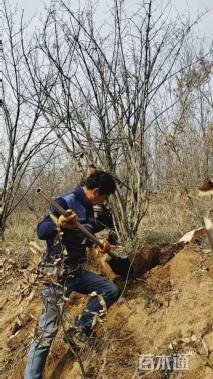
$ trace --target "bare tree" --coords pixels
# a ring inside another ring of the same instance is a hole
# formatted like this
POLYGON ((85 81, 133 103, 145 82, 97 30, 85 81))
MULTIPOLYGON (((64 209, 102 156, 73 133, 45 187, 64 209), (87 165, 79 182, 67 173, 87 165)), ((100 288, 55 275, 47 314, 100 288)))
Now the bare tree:
MULTIPOLYGON (((29 177, 29 173, 32 168, 33 160, 36 165, 36 157, 44 151, 51 145, 51 149, 55 148, 53 136, 51 136, 51 131, 45 126, 46 122, 42 118, 42 108, 47 100, 47 95, 50 91, 49 82, 50 71, 44 74, 41 81, 42 73, 42 61, 41 61, 36 47, 33 47, 33 39, 29 40, 27 37, 27 25, 23 23, 23 16, 18 25, 16 25, 17 11, 12 11, 4 0, 2 12, 3 16, 4 47, 3 50, 3 91, 2 104, 3 132, 1 136, 3 148, 0 155, 2 167, 3 187, 2 199, 1 226, 4 233, 7 218, 18 205, 25 195, 19 193, 20 186, 25 175, 28 174, 28 189, 33 184, 29 177), (32 76, 31 68, 34 68, 32 76), (40 72, 38 75, 38 64, 40 72)), ((51 150, 46 157, 44 162, 48 160, 51 155, 51 150)))
POLYGON ((134 238, 148 205, 150 188, 149 184, 153 168, 153 159, 152 136, 159 118, 177 104, 177 100, 165 101, 163 99, 173 78, 194 62, 183 64, 181 54, 185 43, 195 23, 183 22, 180 18, 175 21, 169 20, 169 5, 164 6, 159 14, 154 8, 155 2, 151 0, 141 5, 133 15, 127 15, 123 1, 115 0, 111 13, 111 25, 96 27, 93 5, 78 13, 74 12, 69 4, 61 0, 58 7, 54 5, 49 9, 43 30, 38 39, 39 46, 58 78, 56 85, 43 109, 44 117, 63 145, 79 166, 84 162, 96 162, 100 168, 111 171, 114 176, 118 178, 116 200, 112 202, 117 225, 122 238, 134 238), (160 102, 160 107, 155 106, 160 102))
POLYGON ((212 63, 210 54, 203 53, 202 49, 192 49, 192 42, 191 47, 187 46, 187 60, 197 62, 189 65, 176 76, 174 96, 177 100, 176 106, 167 118, 169 122, 164 119, 158 119, 159 142, 161 139, 161 146, 160 151, 161 157, 161 161, 167 163, 160 168, 161 182, 161 186, 172 184, 174 188, 179 190, 187 195, 197 187, 200 181, 208 178, 211 174, 212 147, 211 142, 212 135, 211 128, 212 121, 211 110, 209 103, 211 96, 209 83, 212 81, 212 63))

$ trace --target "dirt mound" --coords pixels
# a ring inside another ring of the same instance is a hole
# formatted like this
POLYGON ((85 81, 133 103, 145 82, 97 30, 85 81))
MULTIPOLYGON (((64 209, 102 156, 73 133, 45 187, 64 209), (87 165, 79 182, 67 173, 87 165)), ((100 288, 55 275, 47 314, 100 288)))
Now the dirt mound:
MULTIPOLYGON (((158 263, 165 264, 156 266, 142 275, 141 270, 137 278, 131 281, 125 286, 120 301, 110 309, 106 318, 96 326, 97 332, 97 343, 95 347, 86 346, 78 355, 84 367, 86 377, 92 379, 105 379, 122 378, 126 379, 147 378, 165 378, 208 379, 213 378, 213 305, 212 301, 213 281, 213 259, 212 254, 194 246, 185 248, 178 253, 180 246, 172 247, 165 246, 157 250, 153 248, 155 260, 158 255, 158 263), (148 354, 154 362, 154 371, 144 371, 143 360, 148 354), (185 366, 182 371, 176 369, 177 358, 185 358, 185 366)), ((26 359, 26 354, 35 324, 35 320, 39 317, 40 299, 36 297, 25 309, 26 318, 15 337, 8 339, 17 316, 15 310, 12 315, 13 304, 9 301, 4 305, 3 339, 7 341, 7 352, 10 358, 5 366, 6 371, 2 371, 2 378, 21 379, 26 359)), ((45 375, 45 379, 79 379, 83 377, 78 360, 69 350, 68 346, 63 341, 63 333, 60 332, 52 348, 48 361, 45 375)), ((67 304, 67 313, 71 319, 81 310, 87 299, 74 295, 71 305, 67 304)), ((15 284, 11 284, 9 299, 15 288, 15 284)), ((11 298, 15 301, 15 295, 11 298)))

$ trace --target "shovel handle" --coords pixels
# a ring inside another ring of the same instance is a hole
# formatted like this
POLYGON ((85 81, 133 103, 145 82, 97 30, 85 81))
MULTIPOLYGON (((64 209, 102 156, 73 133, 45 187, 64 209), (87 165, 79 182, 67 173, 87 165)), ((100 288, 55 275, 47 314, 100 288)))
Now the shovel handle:
MULTIPOLYGON (((67 216, 67 211, 62 207, 53 199, 48 195, 40 188, 37 188, 36 193, 38 194, 48 202, 61 214, 67 216)), ((91 240, 97 244, 101 249, 103 246, 100 240, 90 232, 81 224, 78 222, 77 221, 76 225, 79 230, 86 236, 91 240)), ((109 255, 111 256, 113 255, 114 257, 114 254, 110 252, 109 255)))

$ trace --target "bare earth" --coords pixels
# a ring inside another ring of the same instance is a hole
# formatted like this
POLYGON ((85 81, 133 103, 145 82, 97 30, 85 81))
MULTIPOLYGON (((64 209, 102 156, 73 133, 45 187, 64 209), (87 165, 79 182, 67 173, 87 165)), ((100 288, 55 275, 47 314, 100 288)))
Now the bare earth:
MULTIPOLYGON (((108 379, 121 378, 128 379, 147 378, 156 379, 160 378, 213 379, 213 305, 212 301, 213 287, 213 257, 210 251, 204 250, 194 245, 186 247, 179 252, 166 263, 156 266, 142 276, 138 275, 137 279, 129 282, 118 303, 111 308, 103 322, 98 322, 96 326, 97 334, 97 346, 94 348, 87 346, 79 353, 79 357, 83 364, 86 378, 95 379, 108 379), (148 371, 143 371, 144 366, 139 365, 139 358, 141 354, 150 354, 154 362, 154 368, 159 365, 158 370, 148 371), (175 368, 175 357, 185 357, 186 364, 183 370, 175 368), (167 363, 161 364, 158 356, 163 356, 167 363)), ((3 267, 4 285, 0 294, 1 328, 0 351, 1 367, 0 379, 23 379, 23 372, 30 343, 33 337, 33 332, 39 318, 41 302, 39 285, 33 285, 33 275, 36 263, 36 258, 28 270, 18 271, 7 255, 3 267), (13 276, 13 281, 6 283, 13 276)), ((45 375, 45 379, 79 379, 83 377, 78 361, 63 340, 63 334, 61 330, 53 345, 48 361, 45 375)), ((74 294, 66 308, 67 316, 71 318, 78 314, 88 298, 74 294)))

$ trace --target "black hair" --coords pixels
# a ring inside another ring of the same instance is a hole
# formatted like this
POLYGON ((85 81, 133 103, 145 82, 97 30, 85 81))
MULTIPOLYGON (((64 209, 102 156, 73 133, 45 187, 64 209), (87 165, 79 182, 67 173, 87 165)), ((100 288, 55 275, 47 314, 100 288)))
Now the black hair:
POLYGON ((109 173, 102 171, 96 171, 96 172, 92 174, 87 178, 85 182, 85 186, 89 189, 93 189, 98 188, 100 196, 101 195, 109 195, 114 193, 116 189, 116 186, 114 178, 109 173))
POLYGON ((91 164, 87 166, 87 169, 90 168, 97 170, 97 167, 93 164, 91 164))

